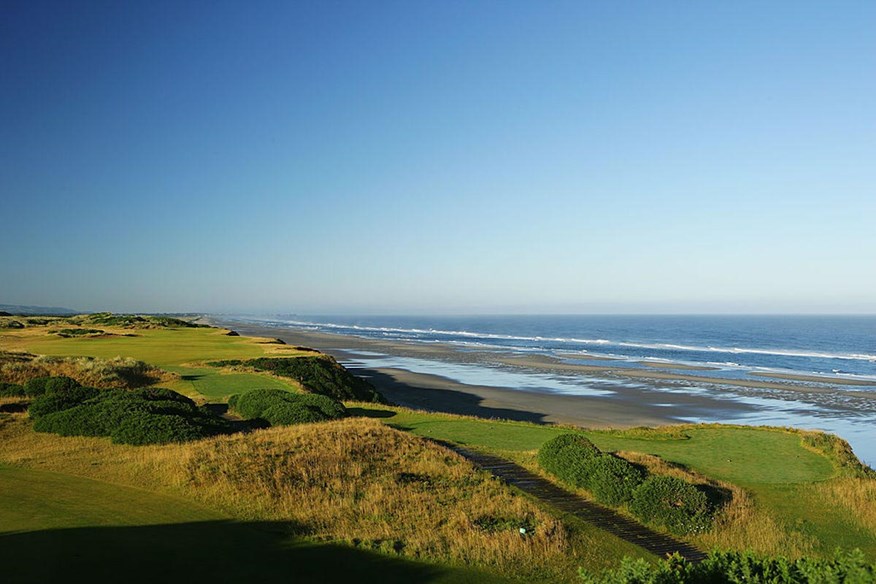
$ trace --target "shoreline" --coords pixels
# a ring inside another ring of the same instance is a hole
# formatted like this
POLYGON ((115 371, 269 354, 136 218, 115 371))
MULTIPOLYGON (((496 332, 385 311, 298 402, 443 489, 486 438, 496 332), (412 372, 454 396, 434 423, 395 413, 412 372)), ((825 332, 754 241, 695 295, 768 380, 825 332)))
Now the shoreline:
POLYGON ((696 383, 731 386, 756 391, 782 390, 788 392, 815 393, 835 390, 810 386, 802 386, 775 379, 730 380, 668 371, 659 367, 638 370, 613 367, 610 361, 590 365, 572 364, 544 355, 511 356, 487 351, 465 351, 438 343, 426 345, 364 338, 348 335, 280 328, 213 319, 212 324, 229 328, 247 336, 279 338, 291 345, 310 347, 333 356, 358 374, 368 378, 388 399, 402 406, 441 412, 532 421, 543 423, 562 423, 594 428, 648 426, 690 422, 710 412, 708 417, 731 423, 748 414, 757 414, 757 408, 741 401, 693 392, 672 391, 677 383, 696 383), (379 354, 410 359, 423 359, 467 365, 498 366, 530 373, 572 376, 585 383, 610 384, 610 395, 565 394, 551 391, 466 383, 437 374, 413 371, 402 366, 356 365, 365 356, 379 354), (646 387, 643 382, 650 382, 655 387, 646 387))
POLYGON ((585 364, 568 362, 545 355, 515 355, 503 352, 464 349, 441 343, 416 343, 259 325, 229 320, 211 319, 211 324, 227 327, 247 336, 279 338, 294 346, 310 347, 335 357, 356 374, 368 378, 391 402, 414 409, 549 424, 562 424, 594 429, 667 426, 675 424, 706 423, 780 427, 785 426, 834 433, 849 441, 860 459, 872 464, 876 443, 872 435, 872 423, 876 418, 876 392, 867 389, 832 387, 803 379, 760 378, 726 379, 686 370, 671 371, 660 367, 635 369, 617 367, 617 361, 594 360, 585 364))

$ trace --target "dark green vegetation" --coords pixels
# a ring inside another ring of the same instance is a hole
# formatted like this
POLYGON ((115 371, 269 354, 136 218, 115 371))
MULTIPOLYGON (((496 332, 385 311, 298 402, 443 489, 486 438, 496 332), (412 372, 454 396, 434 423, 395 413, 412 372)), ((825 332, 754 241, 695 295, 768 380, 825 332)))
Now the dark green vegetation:
POLYGON ((542 467, 573 487, 589 490, 599 502, 612 506, 628 505, 631 512, 643 522, 662 527, 676 534, 686 534, 706 530, 710 524, 713 511, 706 494, 696 486, 675 477, 653 476, 646 478, 643 470, 627 461, 613 455, 601 452, 590 440, 579 434, 564 434, 549 440, 539 449, 538 460, 542 467))
POLYGON ((77 381, 69 377, 63 376, 46 376, 28 380, 24 385, 25 394, 29 397, 38 397, 48 393, 64 392, 81 386, 77 381))
POLYGON ((65 436, 108 436, 116 443, 141 445, 188 441, 229 432, 232 425, 203 408, 198 408, 192 400, 170 390, 158 388, 131 390, 101 390, 79 386, 69 378, 38 379, 37 394, 24 387, 30 396, 36 395, 28 410, 36 431, 53 433, 65 436))
POLYGON ((26 395, 24 387, 18 384, 5 382, 0 382, 0 397, 26 397, 26 395))
POLYGON ((689 483, 676 477, 664 476, 650 476, 634 490, 630 506, 631 512, 644 522, 662 526, 675 534, 684 534, 705 531, 710 526, 713 510, 706 493, 689 483))
POLYGON ((208 364, 217 367, 244 367, 292 379, 298 382, 308 391, 330 397, 337 400, 348 400, 383 403, 384 399, 370 383, 353 375, 332 358, 327 356, 303 356, 291 358, 259 358, 242 361, 234 360, 215 361, 208 364))
POLYGON ((868 564, 860 551, 846 553, 836 552, 832 558, 823 559, 806 557, 795 560, 780 557, 767 557, 745 552, 712 552, 706 560, 696 564, 689 563, 676 556, 656 564, 625 558, 620 567, 597 575, 581 569, 580 578, 587 584, 728 584, 756 583, 787 584, 843 583, 850 584, 870 584, 876 581, 876 569, 872 564, 868 564))
POLYGON ((81 328, 66 328, 53 331, 53 333, 65 338, 83 336, 90 336, 104 334, 105 331, 101 329, 81 328))
POLYGON ((270 389, 259 389, 240 395, 232 396, 229 400, 229 406, 243 417, 250 419, 262 419, 274 426, 323 421, 340 418, 346 416, 346 409, 341 403, 327 396, 318 394, 298 394, 280 390, 270 389))

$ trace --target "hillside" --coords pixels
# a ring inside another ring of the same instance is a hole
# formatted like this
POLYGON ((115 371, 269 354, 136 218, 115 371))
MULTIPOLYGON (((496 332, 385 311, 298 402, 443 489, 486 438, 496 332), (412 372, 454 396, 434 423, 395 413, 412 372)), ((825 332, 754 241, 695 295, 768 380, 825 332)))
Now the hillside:
MULTIPOLYGON (((36 579, 50 570, 34 550, 47 549, 57 561, 70 560, 63 551, 78 541, 109 545, 111 561, 122 562, 122 542, 141 547, 144 554, 170 554, 173 570, 184 570, 185 558, 204 558, 205 552, 193 549, 180 556, 169 543, 194 537, 225 538, 248 551, 260 540, 263 553, 252 552, 257 572, 267 578, 288 568, 293 557, 348 561, 368 574, 385 573, 387 578, 451 581, 503 579, 576 581, 578 567, 596 570, 617 565, 624 556, 654 561, 654 556, 590 523, 573 518, 492 478, 440 443, 455 444, 503 457, 589 500, 594 495, 586 489, 574 489, 541 468, 536 453, 548 440, 570 432, 587 436, 596 446, 655 476, 670 476, 723 494, 707 531, 680 536, 698 548, 749 549, 768 554, 827 557, 837 548, 861 548, 871 561, 876 557, 876 517, 869 502, 876 493, 876 482, 838 439, 784 429, 689 425, 653 430, 597 431, 420 412, 375 402, 346 401, 339 420, 268 428, 250 424, 230 434, 177 444, 134 446, 111 443, 109 439, 34 432, 31 417, 23 411, 34 398, 12 392, 0 404, 0 443, 0 556, 30 558, 15 565, 21 580, 36 579), (58 491, 66 494, 41 511, 42 502, 58 491)), ((28 322, 21 328, 0 330, 0 381, 21 383, 39 375, 79 375, 74 365, 106 372, 123 363, 150 372, 130 387, 158 385, 186 394, 211 412, 222 412, 229 397, 261 388, 307 394, 315 389, 321 399, 349 395, 346 375, 315 375, 311 368, 326 360, 334 373, 337 363, 310 349, 279 344, 272 340, 228 335, 228 330, 102 314, 101 335, 57 335, 59 328, 86 329, 95 325, 77 317, 28 322), (294 360, 309 364, 298 375, 294 360)), ((96 555, 83 558, 80 570, 109 570, 96 555)), ((246 572, 222 560, 216 565, 235 575, 246 572)), ((338 570, 331 578, 346 579, 357 571, 338 570)), ((103 391, 130 391, 109 383, 103 391)), ((220 573, 211 568, 190 578, 220 573)), ((99 386, 101 377, 80 378, 99 386)), ((617 512, 634 518, 623 504, 617 512)))

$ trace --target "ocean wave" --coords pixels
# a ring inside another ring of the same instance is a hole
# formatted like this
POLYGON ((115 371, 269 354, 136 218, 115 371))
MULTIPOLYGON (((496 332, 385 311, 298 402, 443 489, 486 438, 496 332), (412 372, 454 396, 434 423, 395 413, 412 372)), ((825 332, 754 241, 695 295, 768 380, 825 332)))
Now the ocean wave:
MULTIPOLYGON (((417 335, 427 335, 441 337, 458 337, 487 340, 571 344, 606 347, 618 347, 662 351, 675 351, 714 354, 749 354, 773 356, 864 361, 876 363, 876 355, 863 353, 836 353, 795 349, 783 349, 748 347, 699 346, 670 343, 646 343, 619 341, 598 338, 594 339, 571 337, 532 336, 512 335, 460 330, 455 330, 385 327, 376 327, 348 324, 288 320, 282 321, 285 325, 300 327, 318 327, 325 330, 348 331, 355 333, 377 333, 385 337, 393 335, 406 335, 406 339, 418 340, 417 335)), ((727 360, 726 364, 732 366, 732 362, 727 360)))

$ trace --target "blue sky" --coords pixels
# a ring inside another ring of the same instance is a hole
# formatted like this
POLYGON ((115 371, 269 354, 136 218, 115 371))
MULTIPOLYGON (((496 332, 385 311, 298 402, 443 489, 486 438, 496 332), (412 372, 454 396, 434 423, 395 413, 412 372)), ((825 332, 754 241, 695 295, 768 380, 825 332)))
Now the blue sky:
POLYGON ((0 186, 2 205, 0 302, 68 306, 82 310, 438 313, 497 312, 876 312, 876 2, 66 2, 6 2, 0 8, 0 186))

